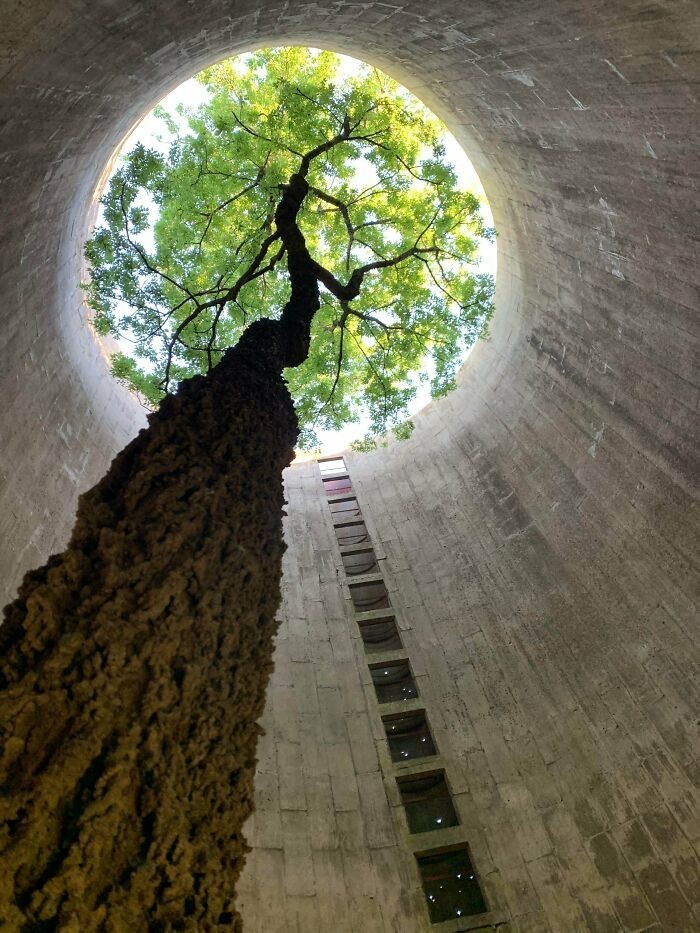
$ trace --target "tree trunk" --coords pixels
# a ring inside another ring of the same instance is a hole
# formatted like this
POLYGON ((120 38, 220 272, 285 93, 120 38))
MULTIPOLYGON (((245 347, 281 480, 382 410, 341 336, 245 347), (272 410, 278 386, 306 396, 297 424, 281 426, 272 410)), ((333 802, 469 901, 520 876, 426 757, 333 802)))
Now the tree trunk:
POLYGON ((241 929, 232 894, 247 851, 240 827, 252 809, 255 750, 271 660, 280 594, 283 489, 281 475, 292 457, 298 427, 275 347, 281 323, 260 320, 209 376, 190 379, 150 417, 150 425, 115 459, 106 478, 81 498, 76 526, 67 550, 27 576, 0 632, 1 816, 0 926, 9 930, 127 931, 241 929))

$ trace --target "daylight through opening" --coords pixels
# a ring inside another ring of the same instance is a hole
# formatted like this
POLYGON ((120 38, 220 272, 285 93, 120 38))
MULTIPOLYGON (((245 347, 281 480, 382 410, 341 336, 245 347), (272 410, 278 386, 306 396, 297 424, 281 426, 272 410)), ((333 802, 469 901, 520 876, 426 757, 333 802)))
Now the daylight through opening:
MULTIPOLYGON (((298 46, 256 51, 222 61, 185 82, 148 113, 124 143, 103 193, 97 224, 86 250, 89 270, 85 287, 93 323, 110 356, 112 373, 151 408, 184 379, 211 369, 254 319, 280 316, 288 294, 288 248, 279 233, 277 212, 281 193, 308 156, 306 194, 299 215, 299 227, 317 269, 320 306, 313 320, 310 348, 303 363, 285 370, 301 426, 300 447, 315 454, 349 446, 369 450, 390 432, 401 438, 411 435, 413 415, 432 398, 446 394, 455 384, 456 373, 493 313, 496 254, 492 217, 476 172, 444 124, 407 90, 378 69, 347 56, 298 46)), ((344 491, 341 481, 327 484, 328 493, 344 491)))

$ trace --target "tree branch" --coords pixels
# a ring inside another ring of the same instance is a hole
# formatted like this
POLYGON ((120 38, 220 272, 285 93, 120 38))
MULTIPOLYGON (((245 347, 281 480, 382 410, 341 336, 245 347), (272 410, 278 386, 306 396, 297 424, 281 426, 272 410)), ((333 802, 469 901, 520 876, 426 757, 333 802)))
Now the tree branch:
POLYGON ((198 242, 198 253, 201 254, 203 242, 213 221, 215 214, 225 209, 256 187, 264 177, 270 153, 268 151, 264 164, 260 167, 256 176, 250 183, 234 195, 218 205, 210 211, 206 212, 200 212, 201 216, 207 218, 207 222, 198 242))
POLYGON ((125 237, 128 244, 137 254, 148 271, 160 277, 174 286, 188 296, 188 298, 195 300, 189 289, 153 265, 150 261, 140 245, 131 238, 128 214, 124 201, 124 196, 126 188, 126 180, 123 180, 120 191, 120 206, 124 222, 125 237))
POLYGON ((334 196, 319 189, 311 185, 309 191, 321 200, 334 206, 341 215, 345 224, 348 235, 348 242, 346 250, 346 270, 349 270, 351 254, 356 229, 353 225, 351 221, 347 205, 342 201, 334 196))
POLYGON ((334 382, 330 392, 325 402, 318 411, 316 418, 328 407, 334 395, 338 385, 342 368, 343 358, 343 351, 345 328, 345 322, 347 319, 348 311, 347 306, 343 306, 343 314, 339 322, 340 329, 339 348, 334 382))

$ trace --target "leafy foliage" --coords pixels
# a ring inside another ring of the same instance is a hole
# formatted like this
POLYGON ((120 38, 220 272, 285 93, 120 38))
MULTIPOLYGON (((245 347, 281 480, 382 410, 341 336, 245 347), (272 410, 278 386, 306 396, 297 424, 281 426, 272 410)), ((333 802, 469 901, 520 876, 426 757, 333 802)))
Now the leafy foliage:
POLYGON ((209 92, 209 101, 178 118, 159 112, 171 143, 166 153, 137 144, 123 159, 102 200, 103 219, 85 249, 92 273, 86 287, 97 330, 131 341, 132 352, 114 357, 113 372, 154 404, 183 378, 209 369, 255 318, 277 316, 290 293, 284 247, 275 228, 275 206, 303 156, 313 152, 307 176, 309 190, 297 220, 317 269, 322 302, 313 322, 311 348, 305 364, 286 372, 302 428, 302 444, 315 445, 314 427, 336 428, 368 411, 373 434, 403 423, 418 380, 429 378, 433 397, 449 391, 464 350, 478 337, 492 311, 492 277, 473 273, 478 237, 493 235, 482 225, 477 197, 461 189, 441 143, 445 128, 424 106, 383 73, 364 65, 356 74, 342 75, 339 56, 296 47, 262 51, 213 66, 199 77, 209 92))

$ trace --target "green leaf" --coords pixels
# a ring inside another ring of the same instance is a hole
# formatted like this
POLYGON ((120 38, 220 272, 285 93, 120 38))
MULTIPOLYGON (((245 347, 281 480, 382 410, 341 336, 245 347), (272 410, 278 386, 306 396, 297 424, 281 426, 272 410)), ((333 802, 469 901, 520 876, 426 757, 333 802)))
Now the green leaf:
POLYGON ((219 63, 197 77, 209 93, 206 103, 175 118, 158 107, 166 153, 138 144, 125 154, 104 193, 100 221, 84 250, 91 272, 86 294, 99 333, 110 333, 123 342, 112 364, 114 375, 155 405, 167 390, 189 375, 209 370, 254 319, 279 316, 290 292, 285 256, 274 259, 279 243, 270 246, 261 263, 268 271, 237 288, 235 300, 226 297, 246 276, 274 228, 274 210, 283 186, 298 167, 301 155, 335 137, 349 120, 354 136, 311 161, 308 177, 311 188, 298 217, 311 256, 340 283, 347 284, 354 270, 381 261, 389 264, 366 271, 359 294, 345 307, 322 286, 322 305, 313 322, 311 349, 303 365, 286 371, 302 430, 302 444, 313 449, 318 443, 317 432, 368 419, 371 434, 382 435, 393 426, 398 437, 409 433, 406 416, 420 378, 427 379, 434 397, 449 392, 464 352, 483 331, 493 311, 493 279, 473 271, 479 238, 494 236, 480 218, 478 198, 458 185, 457 173, 444 154, 445 127, 422 104, 388 76, 366 65, 349 74, 336 54, 299 47, 259 51, 219 63))

